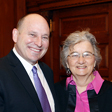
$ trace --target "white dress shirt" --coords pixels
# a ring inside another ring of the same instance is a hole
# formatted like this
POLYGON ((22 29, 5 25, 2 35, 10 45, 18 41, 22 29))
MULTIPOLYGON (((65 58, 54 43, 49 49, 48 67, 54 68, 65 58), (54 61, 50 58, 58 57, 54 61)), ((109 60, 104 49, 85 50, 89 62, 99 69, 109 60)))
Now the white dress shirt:
MULTIPOLYGON (((43 87, 44 88, 47 95, 48 99, 52 112, 55 112, 54 104, 54 100, 51 92, 47 82, 41 69, 42 68, 40 68, 38 63, 35 64, 35 65, 37 68, 37 72, 43 87)), ((13 51, 14 53, 18 58, 24 67, 28 75, 29 76, 34 87, 35 89, 34 78, 33 80, 33 75, 32 71, 33 65, 32 65, 29 63, 23 58, 18 54, 15 48, 13 48, 13 51)))

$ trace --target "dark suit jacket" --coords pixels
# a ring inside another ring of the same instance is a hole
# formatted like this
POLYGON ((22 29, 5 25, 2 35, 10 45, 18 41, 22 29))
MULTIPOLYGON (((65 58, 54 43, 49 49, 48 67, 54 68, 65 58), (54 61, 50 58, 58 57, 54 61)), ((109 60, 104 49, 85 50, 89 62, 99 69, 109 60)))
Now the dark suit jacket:
MULTIPOLYGON (((12 51, 8 54, 8 55, 0 59, 0 112, 43 112, 42 109, 41 105, 35 90, 29 77, 26 71, 23 66, 19 60, 12 51)), ((39 62, 39 64, 44 74, 50 88, 53 95, 53 96, 55 103, 55 108, 56 112, 60 112, 58 110, 55 92, 54 90, 53 73, 52 71, 45 63, 39 62)))
MULTIPOLYGON (((96 94, 94 90, 91 90, 87 91, 89 104, 90 110, 90 112, 112 112, 112 83, 108 81, 105 80, 98 94, 96 94)), ((72 91, 70 91, 67 89, 66 88, 66 81, 64 80, 55 84, 55 89, 58 97, 59 105, 61 109, 61 112, 74 112, 76 104, 76 92, 74 95, 73 91, 76 91, 75 88, 72 88, 72 91), (72 104, 70 107, 70 103, 72 104), (72 108, 74 105, 74 109, 72 108), (71 96, 71 100, 70 98, 71 96), (69 106, 69 110, 68 108, 69 106)))

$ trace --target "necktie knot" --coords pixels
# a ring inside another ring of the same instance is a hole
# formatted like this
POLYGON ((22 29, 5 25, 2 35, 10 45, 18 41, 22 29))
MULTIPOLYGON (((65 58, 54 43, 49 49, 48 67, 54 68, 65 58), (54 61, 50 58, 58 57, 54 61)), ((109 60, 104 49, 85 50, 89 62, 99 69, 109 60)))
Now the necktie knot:
POLYGON ((32 69, 33 74, 37 74, 37 69, 34 65, 32 69))

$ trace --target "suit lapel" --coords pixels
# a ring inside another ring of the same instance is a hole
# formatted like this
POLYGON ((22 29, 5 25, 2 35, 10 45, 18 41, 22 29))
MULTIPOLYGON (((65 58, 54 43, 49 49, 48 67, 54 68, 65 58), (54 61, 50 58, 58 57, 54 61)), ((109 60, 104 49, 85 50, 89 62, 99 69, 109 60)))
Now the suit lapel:
POLYGON ((40 112, 42 112, 42 108, 39 100, 37 94, 31 81, 26 71, 21 63, 18 59, 13 52, 12 50, 9 54, 8 58, 9 58, 11 66, 12 66, 12 70, 13 70, 15 74, 18 78, 24 87, 26 91, 29 95, 30 98, 31 96, 31 98, 39 111, 40 112))
POLYGON ((46 80, 50 88, 51 92, 53 92, 54 95, 54 87, 53 76, 53 72, 50 71, 49 68, 47 70, 47 66, 46 66, 41 62, 39 60, 39 65, 42 70, 43 73, 45 78, 46 78, 46 80))
POLYGON ((76 104, 76 87, 77 86, 73 85, 68 84, 68 89, 67 87, 69 94, 69 96, 67 108, 67 112, 73 112, 75 110, 76 104))
POLYGON ((44 75, 44 77, 45 77, 50 89, 53 96, 53 97, 55 104, 55 112, 59 112, 59 108, 57 99, 56 94, 54 89, 54 85, 53 74, 52 70, 45 64, 39 61, 38 63, 40 67, 41 68, 44 75))
POLYGON ((99 112, 98 101, 98 96, 95 91, 94 88, 93 90, 89 90, 87 91, 89 104, 90 110, 92 112, 99 112))

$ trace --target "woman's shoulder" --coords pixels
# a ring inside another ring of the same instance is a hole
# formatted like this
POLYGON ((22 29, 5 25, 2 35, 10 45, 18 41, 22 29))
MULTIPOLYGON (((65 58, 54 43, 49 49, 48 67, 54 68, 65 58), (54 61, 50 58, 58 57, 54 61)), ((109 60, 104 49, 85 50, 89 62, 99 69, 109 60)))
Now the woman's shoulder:
POLYGON ((104 81, 102 85, 103 88, 107 88, 112 87, 112 82, 105 80, 104 81))
POLYGON ((108 81, 105 80, 102 85, 102 86, 98 95, 98 102, 99 108, 101 112, 112 112, 112 104, 111 106, 112 98, 112 82, 108 81))
POLYGON ((100 90, 99 95, 106 92, 111 91, 112 91, 112 82, 105 80, 104 81, 100 90))

